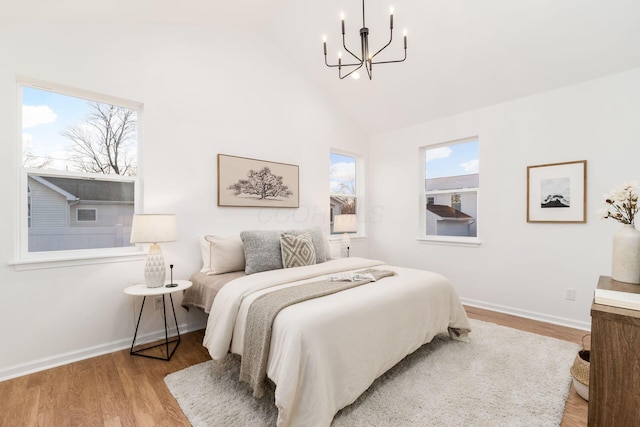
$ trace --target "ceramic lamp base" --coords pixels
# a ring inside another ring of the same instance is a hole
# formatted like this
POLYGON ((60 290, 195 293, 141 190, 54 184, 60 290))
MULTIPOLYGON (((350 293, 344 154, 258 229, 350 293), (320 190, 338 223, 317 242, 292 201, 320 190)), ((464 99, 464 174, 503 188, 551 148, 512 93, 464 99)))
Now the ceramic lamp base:
POLYGON ((341 249, 340 253, 341 257, 346 258, 344 257, 349 257, 351 243, 349 235, 345 232, 344 234, 341 241, 341 249))
POLYGON ((146 258, 145 271, 145 282, 148 288, 154 288, 161 287, 164 285, 166 270, 163 254, 159 245, 155 243, 150 246, 150 248, 146 258))

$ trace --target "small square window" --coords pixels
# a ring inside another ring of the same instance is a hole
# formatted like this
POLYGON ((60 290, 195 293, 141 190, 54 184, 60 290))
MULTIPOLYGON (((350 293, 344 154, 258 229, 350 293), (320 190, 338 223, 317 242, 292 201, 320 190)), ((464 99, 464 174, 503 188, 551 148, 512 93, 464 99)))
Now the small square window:
POLYGON ((93 222, 97 221, 97 210, 95 209, 85 209, 81 208, 77 210, 77 221, 80 222, 93 222))

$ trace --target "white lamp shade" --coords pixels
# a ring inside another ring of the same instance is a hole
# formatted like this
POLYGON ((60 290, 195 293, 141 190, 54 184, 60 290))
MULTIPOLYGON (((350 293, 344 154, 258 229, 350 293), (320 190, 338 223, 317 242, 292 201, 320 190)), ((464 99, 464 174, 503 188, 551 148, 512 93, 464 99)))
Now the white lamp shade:
POLYGON ((357 232, 358 228, 357 219, 355 214, 344 214, 340 215, 335 215, 334 220, 333 232, 342 232, 346 233, 351 232, 357 232))
POLYGON ((174 241, 177 240, 177 234, 176 219, 175 215, 169 214, 135 214, 133 219, 130 243, 153 243, 174 241))

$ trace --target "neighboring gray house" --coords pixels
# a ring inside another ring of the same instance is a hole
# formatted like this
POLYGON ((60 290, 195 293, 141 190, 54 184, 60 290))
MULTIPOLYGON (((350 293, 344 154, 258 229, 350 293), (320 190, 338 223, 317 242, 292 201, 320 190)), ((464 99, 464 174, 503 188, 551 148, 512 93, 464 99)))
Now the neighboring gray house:
POLYGON ((28 179, 28 206, 29 252, 42 251, 129 246, 130 231, 134 209, 134 183, 130 182, 79 179, 30 175, 28 179))
POLYGON ((460 236, 477 237, 477 191, 459 191, 473 189, 477 190, 479 182, 479 174, 466 175, 429 179, 425 179, 426 203, 426 234, 442 236, 460 236))
POLYGON ((335 215, 346 214, 356 214, 356 205, 357 201, 355 196, 346 195, 344 196, 330 196, 330 234, 333 234, 333 223, 335 215))
POLYGON ((344 206, 345 202, 343 199, 334 196, 330 196, 330 222, 333 223, 333 219, 335 215, 337 215, 341 214, 342 207, 344 206))

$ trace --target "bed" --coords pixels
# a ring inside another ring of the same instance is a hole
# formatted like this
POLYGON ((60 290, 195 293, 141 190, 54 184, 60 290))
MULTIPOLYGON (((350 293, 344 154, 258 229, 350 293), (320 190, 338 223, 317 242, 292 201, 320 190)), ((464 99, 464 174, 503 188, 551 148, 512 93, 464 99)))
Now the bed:
POLYGON ((470 329, 466 313, 449 281, 441 275, 432 272, 388 265, 383 262, 362 258, 341 258, 293 268, 274 269, 237 275, 215 291, 203 343, 214 360, 222 360, 232 353, 245 358, 245 337, 252 328, 247 320, 253 303, 280 290, 322 285, 328 277, 336 273, 369 271, 385 273, 388 277, 317 298, 309 299, 283 308, 275 317, 270 332, 265 371, 266 376, 275 384, 275 404, 279 410, 277 426, 329 426, 336 412, 352 403, 381 375, 411 353, 440 333, 449 333, 452 339, 465 340, 470 329))

